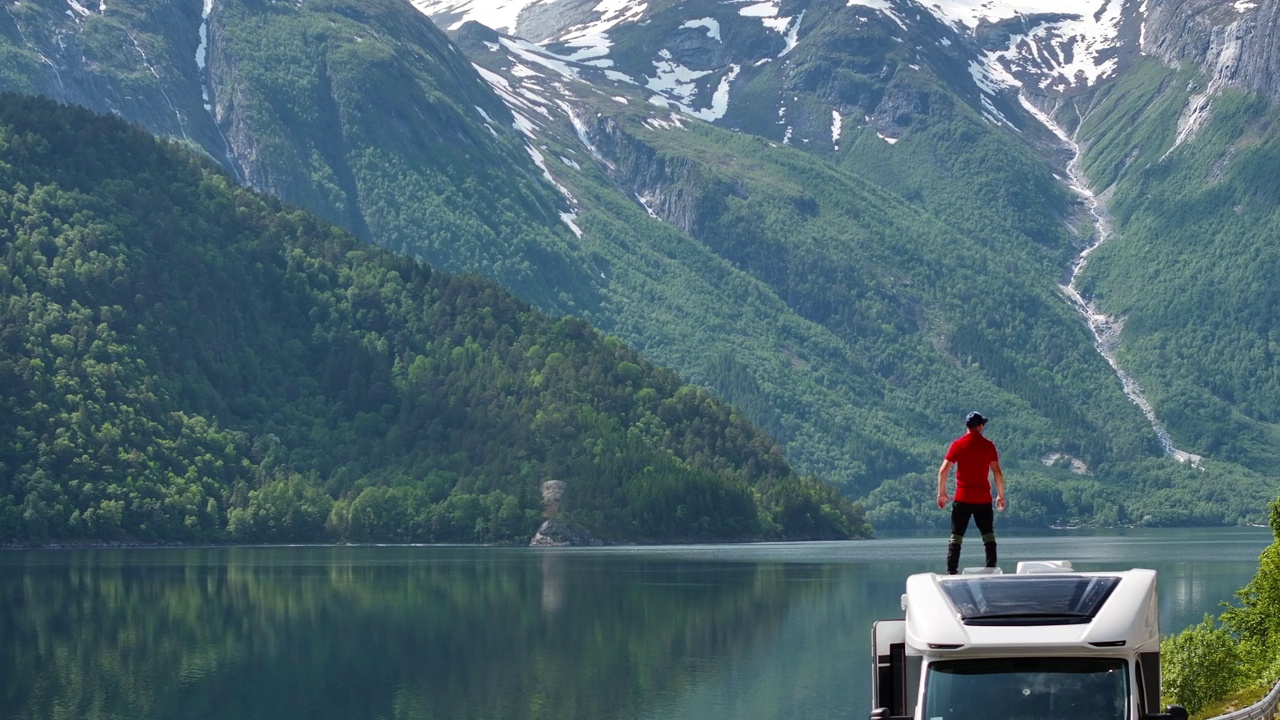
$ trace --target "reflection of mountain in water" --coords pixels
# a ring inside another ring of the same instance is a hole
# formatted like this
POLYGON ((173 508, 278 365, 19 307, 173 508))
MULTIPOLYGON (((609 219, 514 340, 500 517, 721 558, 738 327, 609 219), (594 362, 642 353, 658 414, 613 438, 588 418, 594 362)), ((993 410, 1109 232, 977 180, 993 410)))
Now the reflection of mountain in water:
POLYGON ((651 699, 680 693, 698 679, 684 659, 748 656, 755 645, 776 635, 791 605, 816 592, 818 585, 784 581, 793 568, 727 563, 708 576, 706 564, 655 563, 611 556, 426 548, 261 548, 257 549, 75 553, 53 573, 37 563, 0 580, 0 624, 8 641, 0 649, 0 662, 8 669, 0 683, 0 717, 50 717, 54 708, 78 708, 71 715, 146 718, 380 718, 593 719, 636 716, 651 699))
MULTIPOLYGON (((869 709, 870 627, 875 619, 901 617, 900 599, 906 575, 938 569, 945 554, 945 534, 852 542, 540 551, 457 547, 343 547, 0 552, 0 718, 94 717, 265 720, 489 720, 762 720, 855 717, 869 709)), ((1259 552, 1274 539, 1266 529, 1083 530, 1039 536, 998 531, 1005 568, 1022 559, 1070 558, 1083 570, 1149 567, 1161 573, 1161 629, 1170 634, 1194 624, 1253 577, 1259 552)))

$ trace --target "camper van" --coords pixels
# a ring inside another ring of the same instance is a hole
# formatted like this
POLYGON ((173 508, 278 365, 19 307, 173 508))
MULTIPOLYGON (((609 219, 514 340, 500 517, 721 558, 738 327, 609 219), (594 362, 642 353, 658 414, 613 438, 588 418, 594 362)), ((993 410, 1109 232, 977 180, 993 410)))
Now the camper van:
POLYGON ((872 720, 1069 720, 1187 720, 1187 710, 1176 705, 1160 711, 1160 640, 1156 572, 1145 568, 1111 572, 1076 572, 1069 561, 1019 562, 1015 574, 1004 574, 997 568, 975 568, 958 575, 919 574, 908 577, 902 602, 905 619, 876 621, 873 632, 872 720))

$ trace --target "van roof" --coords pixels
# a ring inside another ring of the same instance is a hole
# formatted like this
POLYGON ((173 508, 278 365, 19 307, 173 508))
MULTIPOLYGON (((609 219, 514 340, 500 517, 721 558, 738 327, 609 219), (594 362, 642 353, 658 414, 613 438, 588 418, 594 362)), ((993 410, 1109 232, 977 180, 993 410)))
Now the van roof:
POLYGON ((1098 649, 1131 652, 1159 647, 1159 629, 1155 571, 1140 569, 1106 572, 1080 572, 1042 568, 1034 572, 1011 575, 989 574, 947 576, 931 573, 909 576, 903 598, 908 646, 918 651, 995 652, 1010 654, 1077 652, 1097 653, 1098 649))

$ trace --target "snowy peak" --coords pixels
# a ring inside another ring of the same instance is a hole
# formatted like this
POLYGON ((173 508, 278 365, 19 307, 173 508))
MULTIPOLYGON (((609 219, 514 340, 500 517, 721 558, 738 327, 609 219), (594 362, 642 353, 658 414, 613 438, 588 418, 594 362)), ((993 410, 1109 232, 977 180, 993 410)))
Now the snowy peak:
POLYGON ((558 41, 587 47, 602 42, 607 46, 607 31, 620 23, 640 19, 648 8, 645 1, 623 0, 411 0, 412 5, 435 21, 446 32, 456 31, 468 22, 475 22, 507 35, 518 36, 535 42, 558 41))
POLYGON ((456 32, 471 20, 525 44, 508 50, 548 59, 578 78, 589 67, 603 72, 608 84, 628 85, 644 94, 647 104, 762 135, 783 143, 813 143, 836 151, 843 124, 862 120, 887 140, 901 137, 907 127, 894 119, 916 104, 902 85, 913 72, 940 75, 991 123, 1017 130, 1021 113, 1011 95, 1024 89, 1040 94, 1069 92, 1090 87, 1115 74, 1127 53, 1136 53, 1141 27, 1138 0, 723 0, 437 0, 412 0, 413 5, 447 31, 456 32), (777 118, 766 126, 761 102, 774 106, 777 118), (853 67, 861 79, 851 83, 845 70, 853 67), (828 74, 841 67, 839 81, 828 74))
POLYGON ((1136 52, 1136 28, 1140 20, 1138 4, 1131 0, 848 0, 849 5, 860 5, 882 11, 904 28, 923 10, 972 39, 982 51, 981 73, 989 83, 1007 87, 1027 87, 1052 92, 1063 92, 1095 85, 1099 81, 1115 74, 1126 46, 1136 52))
MULTIPOLYGON (((844 0, 845 6, 860 6, 881 12, 905 31, 927 13, 962 34, 969 35, 984 52, 984 63, 1002 83, 1011 86, 1028 85, 1046 91, 1061 91, 1090 86, 1115 73, 1125 44, 1136 50, 1141 19, 1137 0, 844 0)), ((674 29, 699 29, 719 42, 725 42, 722 26, 725 15, 754 18, 783 41, 778 56, 786 55, 800 42, 802 11, 784 9, 782 0, 739 0, 732 2, 683 4, 678 7, 654 6, 643 0, 412 0, 414 6, 434 19, 443 28, 452 32, 471 20, 498 31, 541 44, 558 43, 579 57, 608 58, 613 43, 609 34, 621 25, 652 22, 655 15, 675 12, 687 15, 674 29)))

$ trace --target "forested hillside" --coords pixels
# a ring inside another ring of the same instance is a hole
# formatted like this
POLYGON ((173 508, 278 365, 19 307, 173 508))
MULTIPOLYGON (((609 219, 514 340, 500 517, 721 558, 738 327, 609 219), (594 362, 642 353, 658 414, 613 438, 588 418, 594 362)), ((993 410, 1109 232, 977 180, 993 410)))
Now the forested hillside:
POLYGON ((447 274, 364 244, 321 220, 240 188, 211 164, 114 120, 38 99, 0 97, 0 189, 3 305, 0 315, 0 534, 5 540, 278 541, 338 540, 499 542, 526 541, 543 518, 539 484, 554 479, 568 484, 559 516, 613 541, 845 537, 867 533, 861 513, 826 484, 796 476, 772 442, 729 407, 571 317, 548 318, 485 279, 447 274))

